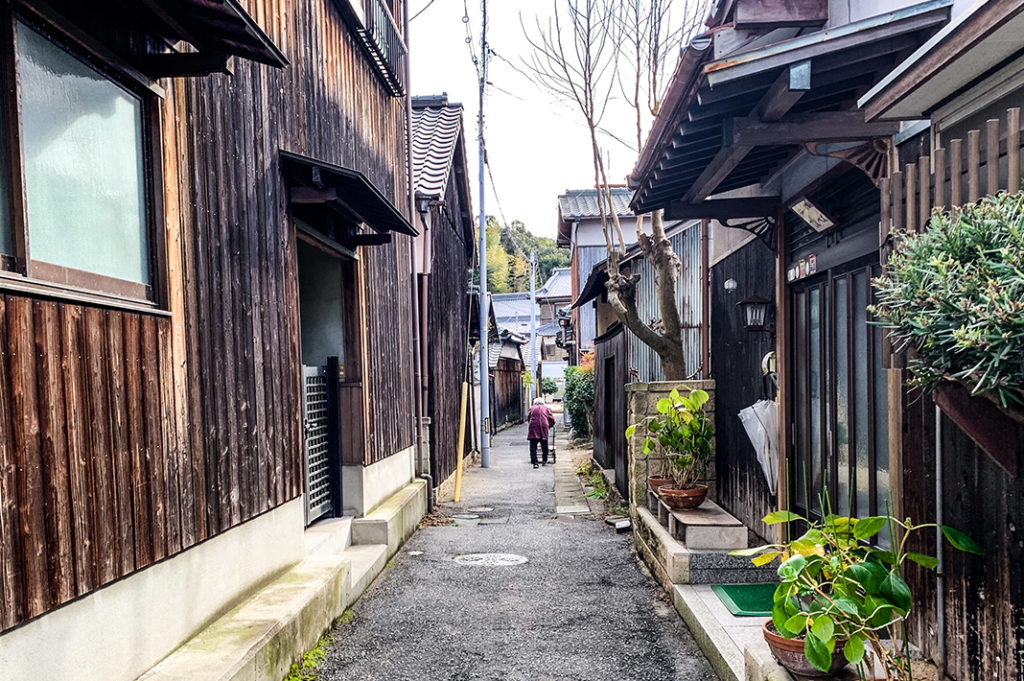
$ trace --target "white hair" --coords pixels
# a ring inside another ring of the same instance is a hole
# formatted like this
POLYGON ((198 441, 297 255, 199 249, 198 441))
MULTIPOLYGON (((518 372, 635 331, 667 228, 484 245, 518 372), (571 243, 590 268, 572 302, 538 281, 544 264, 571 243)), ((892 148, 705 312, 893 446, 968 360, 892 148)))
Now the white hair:
POLYGON ((533 404, 536 405, 545 405, 545 401, 542 397, 538 397, 533 400, 533 404))

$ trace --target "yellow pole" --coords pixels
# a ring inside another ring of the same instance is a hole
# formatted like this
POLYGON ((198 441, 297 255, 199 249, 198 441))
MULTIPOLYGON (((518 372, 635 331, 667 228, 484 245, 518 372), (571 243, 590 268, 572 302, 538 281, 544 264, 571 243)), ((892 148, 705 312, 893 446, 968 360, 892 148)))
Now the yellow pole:
POLYGON ((454 502, 459 502, 461 498, 461 490, 463 474, 465 431, 467 413, 468 389, 468 383, 464 381, 462 385, 460 416, 459 439, 457 454, 457 459, 455 489, 453 499, 454 502))

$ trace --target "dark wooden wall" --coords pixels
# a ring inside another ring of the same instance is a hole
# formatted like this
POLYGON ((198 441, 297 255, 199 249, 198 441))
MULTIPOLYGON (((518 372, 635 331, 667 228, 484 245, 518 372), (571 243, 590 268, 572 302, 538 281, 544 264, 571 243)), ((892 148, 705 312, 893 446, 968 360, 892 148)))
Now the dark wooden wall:
MULTIPOLYGON (((236 59, 234 74, 163 82, 168 96, 162 101, 164 198, 170 316, 95 308, 10 295, 0 298, 0 627, 8 628, 193 545, 298 496, 302 490, 294 227, 289 216, 276 152, 284 149, 363 171, 402 211, 406 206, 404 102, 388 97, 330 0, 252 0, 244 4, 292 62, 281 71, 236 59)), ((369 338, 366 369, 373 440, 367 457, 375 461, 413 444, 413 390, 408 237, 397 237, 393 244, 363 250, 363 285, 369 338)))
POLYGON ((762 356, 774 349, 774 340, 769 333, 751 333, 744 328, 741 310, 736 304, 749 296, 757 295, 773 300, 775 254, 756 238, 711 267, 711 371, 718 388, 715 392, 717 502, 762 537, 772 536, 760 519, 775 507, 774 495, 768 486, 752 445, 739 419, 740 410, 765 397, 774 398, 764 392, 761 365, 762 356), (724 283, 730 279, 737 281, 737 288, 731 292, 725 290, 724 283))
POLYGON ((428 282, 427 316, 428 322, 427 366, 429 387, 427 411, 430 417, 431 468, 435 483, 440 484, 454 472, 460 459, 469 451, 471 426, 468 409, 463 450, 458 449, 462 383, 466 380, 469 355, 469 324, 468 271, 474 244, 466 242, 467 236, 463 224, 458 184, 453 176, 448 185, 444 203, 431 208, 431 232, 432 268, 428 282))
POLYGON ((616 486, 622 495, 626 497, 627 481, 626 464, 627 446, 625 435, 627 424, 627 413, 625 385, 628 381, 628 359, 627 346, 630 341, 629 335, 621 324, 615 324, 604 334, 595 339, 594 348, 595 393, 594 412, 594 457, 606 468, 614 468, 616 472, 616 486))
POLYGON ((498 361, 497 367, 491 370, 491 425, 492 431, 502 424, 522 422, 524 417, 524 391, 522 381, 523 364, 519 361, 501 357, 498 361))

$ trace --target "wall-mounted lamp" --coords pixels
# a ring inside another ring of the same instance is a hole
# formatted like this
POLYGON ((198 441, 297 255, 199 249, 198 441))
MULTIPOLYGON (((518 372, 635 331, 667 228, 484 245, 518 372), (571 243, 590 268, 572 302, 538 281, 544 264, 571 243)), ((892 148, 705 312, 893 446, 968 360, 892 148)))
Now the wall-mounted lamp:
POLYGON ((743 316, 743 322, 746 329, 752 332, 759 331, 767 331, 774 334, 774 326, 770 324, 769 316, 772 306, 772 302, 759 296, 750 296, 737 304, 741 309, 743 316))
POLYGON ((732 292, 736 290, 738 286, 738 282, 734 279, 730 278, 724 282, 724 289, 728 292, 732 292))

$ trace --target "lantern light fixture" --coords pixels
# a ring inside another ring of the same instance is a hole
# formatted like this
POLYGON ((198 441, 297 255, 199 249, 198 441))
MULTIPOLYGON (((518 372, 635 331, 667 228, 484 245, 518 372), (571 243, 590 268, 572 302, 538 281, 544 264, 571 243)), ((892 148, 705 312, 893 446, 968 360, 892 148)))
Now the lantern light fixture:
POLYGON ((769 317, 773 305, 771 301, 759 296, 751 296, 736 304, 741 308, 744 326, 748 331, 755 332, 767 331, 774 334, 774 328, 769 317))

